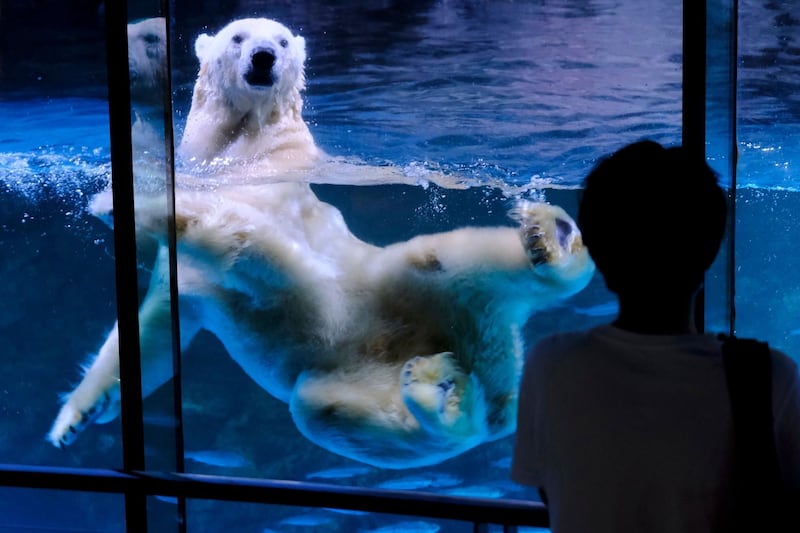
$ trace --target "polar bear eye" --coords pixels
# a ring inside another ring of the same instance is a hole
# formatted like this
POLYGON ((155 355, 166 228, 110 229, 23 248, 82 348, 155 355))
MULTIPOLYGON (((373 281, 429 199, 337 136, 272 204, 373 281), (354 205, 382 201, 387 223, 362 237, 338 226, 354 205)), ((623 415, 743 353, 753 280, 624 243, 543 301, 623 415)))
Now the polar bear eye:
POLYGON ((284 48, 287 48, 289 43, 287 39, 284 38, 280 40, 280 46, 284 48))
POLYGON ((155 44, 159 43, 160 39, 158 35, 154 34, 147 34, 143 36, 143 40, 148 44, 155 44))
POLYGON ((245 37, 241 34, 235 34, 232 39, 233 43, 237 44, 241 44, 243 42, 244 38, 245 37))

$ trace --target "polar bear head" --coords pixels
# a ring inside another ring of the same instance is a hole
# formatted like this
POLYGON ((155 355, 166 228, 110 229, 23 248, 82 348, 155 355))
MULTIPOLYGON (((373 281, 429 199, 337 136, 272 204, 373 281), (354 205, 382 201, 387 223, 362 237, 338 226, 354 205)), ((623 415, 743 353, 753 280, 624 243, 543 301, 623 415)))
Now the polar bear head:
POLYGON ((164 17, 157 17, 138 21, 127 25, 129 70, 131 89, 131 97, 134 103, 154 104, 161 105, 164 85, 167 79, 167 62, 166 23, 164 17))
POLYGON ((265 103, 287 104, 294 107, 301 104, 299 93, 305 88, 304 64, 306 57, 304 37, 294 36, 286 26, 273 20, 250 18, 233 21, 215 35, 202 34, 196 40, 195 51, 201 65, 198 83, 216 91, 238 110, 247 111, 265 103))
POLYGON ((288 158, 287 147, 307 154, 291 154, 292 159, 316 156, 316 148, 301 114, 303 105, 301 92, 305 87, 304 63, 306 59, 305 40, 277 21, 263 18, 248 18, 232 21, 215 35, 201 34, 196 40, 195 51, 200 63, 200 70, 195 84, 191 107, 179 150, 180 155, 204 162, 218 157, 244 160, 288 158))

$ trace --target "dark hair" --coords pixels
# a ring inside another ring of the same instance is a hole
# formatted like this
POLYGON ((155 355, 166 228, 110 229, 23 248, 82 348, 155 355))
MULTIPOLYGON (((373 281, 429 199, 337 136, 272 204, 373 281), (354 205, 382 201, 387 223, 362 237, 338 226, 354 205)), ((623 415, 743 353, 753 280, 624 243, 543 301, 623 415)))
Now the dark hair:
POLYGON ((600 161, 585 179, 577 220, 584 242, 610 290, 617 293, 646 289, 651 291, 695 291, 702 283, 704 275, 718 253, 725 230, 727 215, 726 193, 718 184, 717 177, 702 157, 691 154, 681 147, 665 148, 654 141, 642 141, 627 146, 600 161))

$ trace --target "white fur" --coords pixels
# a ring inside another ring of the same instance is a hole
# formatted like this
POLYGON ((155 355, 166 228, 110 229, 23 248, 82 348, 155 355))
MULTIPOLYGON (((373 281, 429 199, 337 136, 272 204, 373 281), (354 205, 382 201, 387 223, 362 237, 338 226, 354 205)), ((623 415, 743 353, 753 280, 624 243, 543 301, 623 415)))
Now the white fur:
MULTIPOLYGON (((240 367, 267 392, 288 404, 294 423, 307 438, 332 451, 377 466, 400 468, 433 464, 514 431, 522 346, 519 330, 533 312, 548 307, 584 288, 594 271, 574 222, 561 208, 543 203, 520 202, 512 213, 518 227, 467 228, 418 237, 382 248, 355 238, 337 209, 319 200, 304 182, 232 184, 211 191, 178 189, 176 197, 181 334, 184 347, 201 328, 213 332, 240 367)), ((312 164, 318 153, 299 114, 304 42, 275 21, 248 19, 234 22, 213 37, 201 36, 196 44, 201 67, 182 150, 201 158, 234 153, 272 171, 294 164, 312 164), (247 89, 240 79, 246 50, 278 43, 285 38, 290 46, 277 54, 282 90, 247 89), (244 117, 245 130, 229 130, 233 116, 244 117), (284 133, 291 139, 293 158, 286 159, 284 133), (231 49, 231 36, 246 33, 238 48, 231 49)), ((47 438, 56 446, 68 445, 89 422, 112 419, 118 411, 118 347, 115 327, 77 388, 68 396, 47 438)), ((162 245, 139 317, 144 393, 149 393, 170 378, 171 360, 167 250, 162 245)), ((166 212, 162 199, 136 201, 139 232, 163 235, 166 212)), ((92 205, 102 212, 103 199, 92 205)))
POLYGON ((164 122, 164 111, 171 99, 166 86, 168 76, 167 23, 164 17, 146 18, 127 25, 128 44, 128 58, 132 109, 134 120, 131 131, 131 137, 134 160, 134 174, 137 178, 137 190, 144 187, 163 186, 165 173, 166 148, 164 122), (138 179, 146 176, 150 179, 138 179))
POLYGON ((306 55, 304 38, 294 35, 283 24, 267 19, 241 19, 231 23, 213 36, 203 34, 197 39, 195 50, 200 63, 200 69, 193 93, 192 104, 178 152, 181 157, 199 164, 211 162, 215 159, 241 161, 262 172, 282 171, 308 167, 321 156, 302 116, 302 91, 305 87, 304 66, 306 55), (247 82, 247 73, 254 68, 254 56, 259 52, 275 54, 274 65, 271 70, 274 83, 269 86, 255 86, 247 82))
POLYGON ((163 90, 167 77, 167 51, 166 22, 163 17, 155 17, 141 20, 127 25, 129 73, 131 85, 131 99, 135 104, 152 103, 160 107, 162 103, 163 90))

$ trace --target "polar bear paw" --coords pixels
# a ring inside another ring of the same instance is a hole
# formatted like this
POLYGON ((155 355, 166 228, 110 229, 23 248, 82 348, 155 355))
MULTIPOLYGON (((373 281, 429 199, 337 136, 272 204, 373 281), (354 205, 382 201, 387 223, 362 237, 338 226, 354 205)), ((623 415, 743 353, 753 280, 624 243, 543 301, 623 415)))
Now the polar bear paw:
POLYGON ((86 409, 81 410, 74 405, 72 401, 68 401, 62 407, 46 439, 55 446, 62 449, 74 442, 79 433, 89 425, 102 417, 105 418, 111 404, 111 396, 108 392, 104 392, 95 403, 86 409))
POLYGON ((463 430, 462 426, 469 426, 473 415, 479 411, 473 404, 476 385, 473 380, 458 368, 451 352, 444 352, 429 356, 416 356, 404 364, 401 374, 401 388, 404 401, 411 412, 423 427, 432 432, 450 432, 463 430))
POLYGON ((523 244, 527 255, 533 265, 537 265, 547 263, 549 257, 542 230, 540 225, 536 224, 532 224, 523 228, 522 233, 523 244))
POLYGON ((523 245, 530 262, 535 266, 543 264, 556 262, 564 256, 573 253, 576 245, 583 246, 580 242, 580 233, 571 217, 559 207, 540 202, 520 201, 510 213, 511 217, 518 221, 523 245))

